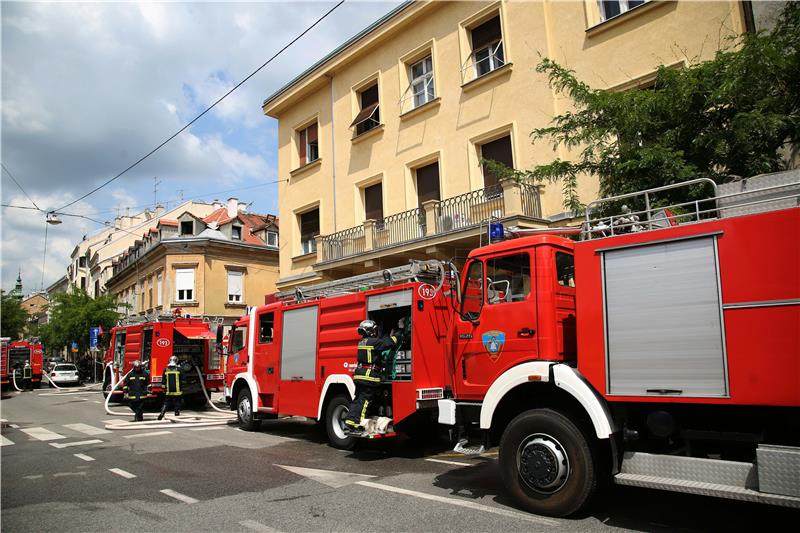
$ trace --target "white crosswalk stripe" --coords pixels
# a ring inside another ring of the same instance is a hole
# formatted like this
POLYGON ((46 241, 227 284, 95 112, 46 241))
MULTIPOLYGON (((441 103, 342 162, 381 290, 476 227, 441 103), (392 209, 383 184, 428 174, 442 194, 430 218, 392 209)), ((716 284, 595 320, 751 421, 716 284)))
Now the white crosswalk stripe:
POLYGON ((73 455, 78 458, 88 462, 95 461, 95 459, 87 455, 79 453, 73 455))
POLYGON ((127 439, 134 438, 143 437, 158 436, 162 435, 171 434, 171 431, 156 431, 154 432, 150 432, 127 435, 123 437, 127 439))
POLYGON ((43 441, 47 441, 63 439, 68 438, 64 436, 53 432, 42 427, 23 428, 21 431, 27 434, 31 437, 38 440, 43 441))
POLYGON ((87 424, 79 423, 73 424, 65 424, 64 427, 76 431, 89 435, 94 435, 107 434, 112 432, 109 430, 98 428, 87 424))
POLYGON ((104 442, 99 439, 91 439, 93 440, 78 441, 63 443, 50 443, 50 445, 56 448, 63 448, 83 445, 96 444, 104 442))
POLYGON ((129 479, 136 478, 137 476, 136 475, 121 469, 117 468, 110 468, 109 471, 118 475, 124 478, 129 479))
POLYGON ((0 446, 12 445, 15 443, 14 442, 4 436, 0 435, 0 446))
POLYGON ((197 503, 199 500, 190 497, 170 489, 163 489, 159 491, 159 492, 189 504, 197 503))

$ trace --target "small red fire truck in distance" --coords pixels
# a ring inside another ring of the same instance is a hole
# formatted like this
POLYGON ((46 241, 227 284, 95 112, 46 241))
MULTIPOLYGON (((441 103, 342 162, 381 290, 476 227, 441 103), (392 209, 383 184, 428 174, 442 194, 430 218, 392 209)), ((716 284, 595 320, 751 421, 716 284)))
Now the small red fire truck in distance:
POLYGON ((3 338, 2 372, 2 383, 5 384, 11 381, 13 372, 17 371, 17 380, 18 386, 22 386, 23 369, 26 362, 29 362, 32 372, 32 383, 34 388, 40 388, 42 379, 43 353, 43 347, 38 338, 32 338, 27 340, 10 342, 11 339, 3 338))
POLYGON ((521 236, 472 250, 458 282, 448 283, 444 264, 429 261, 300 289, 293 298, 254 308, 236 324, 231 335, 225 392, 243 427, 253 429, 261 418, 295 414, 324 421, 332 445, 349 449, 356 438, 344 431, 341 423, 356 388, 352 380, 360 320, 371 318, 387 333, 406 317, 401 346, 392 356, 379 414, 392 420, 383 437, 431 416, 460 439, 455 450, 471 454, 498 443, 501 475, 508 491, 525 508, 536 513, 563 517, 585 506, 603 478, 630 485, 800 508, 800 333, 800 210, 796 191, 781 199, 782 186, 765 186, 743 195, 721 194, 710 180, 696 180, 681 185, 714 189, 710 199, 654 209, 656 197, 672 186, 611 199, 586 211, 603 215, 595 221, 588 216, 580 242, 534 230, 509 231, 521 236), (623 201, 643 209, 617 216, 607 213, 623 201))
POLYGON ((9 368, 10 368, 9 361, 9 349, 10 337, 2 337, 0 340, 0 385, 6 385, 10 383, 9 368))
MULTIPOLYGON (((149 398, 156 398, 163 393, 161 378, 171 356, 176 356, 186 378, 185 400, 205 403, 198 370, 203 377, 205 386, 208 392, 221 390, 224 376, 220 367, 220 356, 216 348, 218 343, 217 336, 223 330, 215 323, 210 323, 198 318, 190 318, 168 315, 155 320, 112 327, 109 347, 104 358, 103 391, 106 396, 131 368, 135 360, 141 361, 150 373, 149 398), (212 331, 212 326, 217 332, 212 331)), ((114 397, 121 400, 123 396, 122 386, 113 391, 114 397)))

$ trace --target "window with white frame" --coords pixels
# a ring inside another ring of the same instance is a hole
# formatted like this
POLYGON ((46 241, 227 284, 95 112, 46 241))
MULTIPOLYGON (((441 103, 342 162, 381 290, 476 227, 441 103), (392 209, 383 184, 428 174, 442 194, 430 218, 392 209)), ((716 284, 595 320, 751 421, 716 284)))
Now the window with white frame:
POLYGON ((238 304, 243 302, 243 286, 244 272, 229 270, 227 273, 228 297, 228 303, 238 304))
POLYGON ((277 247, 278 245, 278 233, 274 231, 267 231, 267 244, 268 246, 277 247))
POLYGON ((242 240, 242 227, 240 226, 233 225, 231 228, 231 233, 232 239, 237 240, 242 240))
POLYGON ((409 74, 410 84, 407 92, 410 97, 415 108, 431 101, 435 98, 435 91, 433 73, 432 55, 430 55, 409 66, 409 74))
POLYGON ((307 254, 316 252, 316 241, 315 237, 320 234, 319 210, 318 208, 299 215, 299 219, 301 242, 301 254, 307 254))
POLYGON ((157 277, 157 306, 161 306, 162 304, 162 294, 163 274, 159 273, 157 277))
POLYGON ((601 17, 602 21, 608 20, 640 5, 644 4, 647 0, 602 0, 598 3, 600 4, 601 17))
POLYGON ((504 65, 505 61, 502 37, 501 23, 499 14, 475 27, 470 30, 470 36, 472 48, 472 60, 474 64, 476 78, 484 75, 504 65))
POLYGON ((298 132, 298 140, 299 160, 300 166, 316 161, 319 157, 318 132, 318 126, 316 122, 298 132))
POLYGON ((191 268, 186 269, 176 269, 176 301, 180 302, 193 301, 194 295, 194 284, 195 270, 191 268))

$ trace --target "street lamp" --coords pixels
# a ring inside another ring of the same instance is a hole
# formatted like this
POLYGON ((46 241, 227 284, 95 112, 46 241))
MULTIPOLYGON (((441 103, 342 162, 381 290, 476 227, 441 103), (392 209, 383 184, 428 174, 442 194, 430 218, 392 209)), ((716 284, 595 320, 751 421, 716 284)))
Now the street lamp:
POLYGON ((46 216, 46 220, 47 224, 52 225, 58 225, 62 223, 62 222, 58 217, 56 213, 52 212, 48 212, 46 216))
POLYGON ((62 221, 55 212, 51 211, 46 213, 46 221, 44 239, 42 269, 40 289, 40 292, 44 292, 44 283, 45 271, 46 257, 47 235, 47 230, 49 225, 60 225, 62 221))

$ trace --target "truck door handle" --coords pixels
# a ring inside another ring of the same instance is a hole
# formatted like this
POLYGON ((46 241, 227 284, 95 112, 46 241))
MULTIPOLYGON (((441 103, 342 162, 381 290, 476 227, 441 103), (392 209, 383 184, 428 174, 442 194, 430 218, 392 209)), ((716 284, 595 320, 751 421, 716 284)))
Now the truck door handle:
POLYGON ((517 332, 518 336, 523 337, 528 337, 532 336, 535 332, 535 329, 529 328, 522 328, 517 332))

